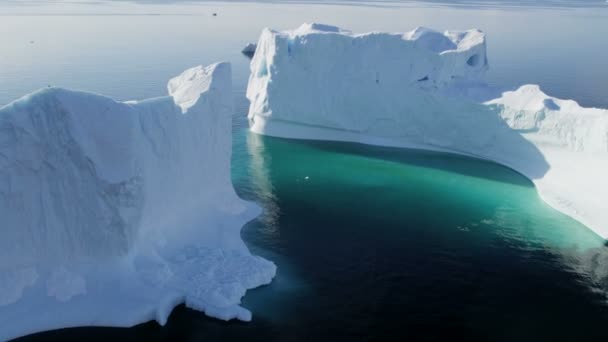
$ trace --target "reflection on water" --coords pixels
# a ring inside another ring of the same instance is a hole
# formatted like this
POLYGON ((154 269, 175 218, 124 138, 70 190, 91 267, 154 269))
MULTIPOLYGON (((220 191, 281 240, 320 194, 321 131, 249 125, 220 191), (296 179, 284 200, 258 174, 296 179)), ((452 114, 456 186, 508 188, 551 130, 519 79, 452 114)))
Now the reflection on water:
POLYGON ((272 234, 278 232, 278 220, 280 211, 271 181, 267 165, 272 162, 272 157, 268 155, 264 151, 264 144, 261 136, 253 134, 246 134, 247 144, 247 150, 251 158, 250 163, 249 170, 252 176, 251 183, 254 188, 253 190, 258 200, 263 204, 264 212, 260 219, 265 227, 264 234, 272 234))

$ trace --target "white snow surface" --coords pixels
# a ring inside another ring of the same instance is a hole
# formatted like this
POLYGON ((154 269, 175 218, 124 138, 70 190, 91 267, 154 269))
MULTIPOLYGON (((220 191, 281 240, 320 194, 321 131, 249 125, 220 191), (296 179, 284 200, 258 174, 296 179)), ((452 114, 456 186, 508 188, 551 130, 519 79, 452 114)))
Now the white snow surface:
POLYGON ((329 25, 305 24, 295 30, 287 31, 262 30, 252 62, 247 96, 251 103, 248 116, 251 132, 289 138, 349 141, 370 144, 443 151, 468 155, 501 163, 521 173, 533 181, 543 199, 550 205, 585 224, 603 238, 608 238, 608 211, 605 203, 608 195, 608 110, 583 108, 575 102, 553 98, 543 93, 538 86, 526 85, 514 91, 499 91, 485 84, 483 78, 488 66, 484 33, 478 30, 437 32, 426 28, 418 28, 406 33, 372 33, 358 34, 329 25))
POLYGON ((154 319, 164 325, 173 307, 182 303, 216 318, 250 320, 252 313, 238 304, 247 289, 270 283, 276 271, 275 264, 251 254, 240 237, 240 227, 260 213, 259 207, 238 198, 232 186, 230 176, 232 100, 231 67, 225 62, 205 67, 194 67, 168 83, 170 96, 122 103, 99 95, 54 88, 43 89, 0 108, 0 242, 0 341, 44 330, 77 326, 129 326, 154 319))

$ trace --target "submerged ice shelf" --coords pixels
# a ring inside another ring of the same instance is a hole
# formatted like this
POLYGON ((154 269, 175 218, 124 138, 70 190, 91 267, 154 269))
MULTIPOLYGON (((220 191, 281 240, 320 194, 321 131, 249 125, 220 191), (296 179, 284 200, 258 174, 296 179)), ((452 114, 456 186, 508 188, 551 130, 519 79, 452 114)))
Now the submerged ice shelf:
POLYGON ((305 24, 293 31, 263 30, 252 61, 247 96, 251 102, 248 116, 251 131, 261 134, 293 138, 349 141, 371 144, 445 151, 469 155, 497 162, 512 168, 531 179, 546 202, 589 227, 604 238, 608 238, 608 212, 604 201, 608 198, 608 110, 580 107, 576 102, 553 98, 543 93, 538 86, 526 85, 511 91, 500 91, 484 84, 483 77, 488 67, 484 34, 478 30, 438 32, 421 27, 406 33, 378 33, 355 34, 334 26, 315 24, 305 24))
POLYGON ((251 320, 251 313, 238 304, 247 289, 269 283, 275 275, 275 264, 251 254, 240 237, 240 228, 261 211, 256 205, 239 199, 233 189, 230 176, 232 100, 231 67, 226 62, 205 67, 194 67, 168 82, 169 96, 140 101, 116 102, 100 95, 52 88, 41 90, 0 108, 0 215, 2 222, 0 233, 0 340, 51 329, 85 325, 128 326, 154 319, 164 325, 173 307, 181 303, 217 318, 251 320))

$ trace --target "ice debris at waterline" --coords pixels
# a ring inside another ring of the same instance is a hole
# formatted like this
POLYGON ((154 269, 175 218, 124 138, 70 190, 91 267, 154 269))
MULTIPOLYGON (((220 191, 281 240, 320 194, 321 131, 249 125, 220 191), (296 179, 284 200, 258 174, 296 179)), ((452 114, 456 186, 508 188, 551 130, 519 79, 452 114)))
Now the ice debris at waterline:
POLYGON ((260 213, 260 207, 237 198, 230 179, 232 97, 231 68, 226 62, 204 67, 194 67, 168 82, 169 96, 121 103, 99 95, 53 88, 41 90, 0 108, 0 215, 2 222, 0 233, 0 341, 44 330, 77 326, 129 326, 150 320, 164 324, 173 307, 181 303, 217 318, 251 320, 251 313, 238 304, 247 289, 270 283, 277 269, 274 264, 250 253, 240 237, 240 227, 260 213))
POLYGON ((247 95, 251 103, 248 116, 252 132, 276 136, 309 139, 341 140, 372 144, 446 151, 474 156, 494 161, 513 168, 531 179, 546 202, 583 223, 604 238, 608 237, 608 131, 608 110, 583 108, 573 101, 561 100, 545 95, 538 86, 526 85, 514 91, 499 91, 483 83, 483 76, 488 68, 485 34, 478 30, 437 32, 426 28, 418 28, 406 33, 378 33, 355 34, 329 25, 305 24, 292 31, 263 30, 252 63, 247 95))

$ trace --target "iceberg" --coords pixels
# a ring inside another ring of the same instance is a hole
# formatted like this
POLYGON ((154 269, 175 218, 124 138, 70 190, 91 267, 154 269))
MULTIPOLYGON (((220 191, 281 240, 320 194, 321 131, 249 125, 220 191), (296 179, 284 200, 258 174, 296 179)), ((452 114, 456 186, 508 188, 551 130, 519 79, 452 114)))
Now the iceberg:
POLYGON ((545 95, 538 86, 525 85, 516 90, 504 91, 492 87, 483 82, 488 66, 485 34, 479 30, 438 32, 420 27, 406 33, 386 33, 376 32, 357 34, 334 26, 319 24, 305 24, 294 30, 280 31, 263 29, 250 67, 251 71, 247 92, 250 105, 248 116, 251 131, 259 134, 300 139, 337 140, 369 144, 442 151, 467 155, 500 163, 523 174, 535 184, 541 197, 550 205, 585 224, 603 238, 608 238, 608 214, 604 204, 608 191, 608 111, 603 109, 582 108, 576 102, 558 99, 545 95))
POLYGON ((273 263, 250 253, 240 236, 241 227, 260 213, 259 206, 239 199, 234 190, 230 178, 232 99, 231 68, 227 62, 205 67, 195 67, 168 81, 168 96, 138 101, 118 102, 100 95, 54 88, 43 89, 0 108, 0 245, 0 341, 44 330, 78 326, 130 326, 153 319, 164 325, 173 307, 181 303, 221 319, 251 320, 251 313, 239 305, 247 289, 270 283, 277 269, 273 263))

